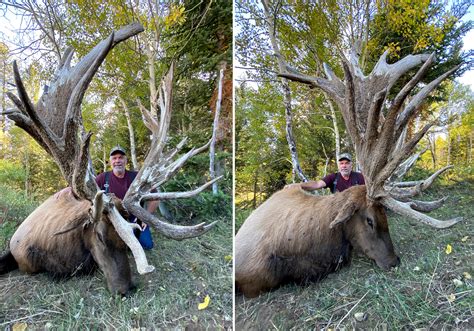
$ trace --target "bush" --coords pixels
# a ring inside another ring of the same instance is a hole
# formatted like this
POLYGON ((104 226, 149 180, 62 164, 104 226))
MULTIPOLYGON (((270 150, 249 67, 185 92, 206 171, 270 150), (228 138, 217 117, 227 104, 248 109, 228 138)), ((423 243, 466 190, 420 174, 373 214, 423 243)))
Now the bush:
POLYGON ((0 183, 7 185, 16 189, 22 189, 24 185, 26 178, 26 172, 24 168, 19 163, 4 159, 0 159, 0 183))
POLYGON ((174 200, 167 203, 168 208, 169 208, 174 219, 180 221, 185 221, 195 219, 204 221, 209 219, 222 218, 231 223, 232 218, 232 197, 220 191, 219 190, 215 196, 212 192, 206 191, 193 198, 174 200))

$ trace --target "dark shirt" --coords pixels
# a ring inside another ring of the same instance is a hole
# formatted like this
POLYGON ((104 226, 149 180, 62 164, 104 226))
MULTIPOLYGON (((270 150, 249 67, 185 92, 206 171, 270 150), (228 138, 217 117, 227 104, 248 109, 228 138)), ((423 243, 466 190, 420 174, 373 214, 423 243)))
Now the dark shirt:
MULTIPOLYGON (((114 193, 119 199, 123 200, 128 189, 135 178, 138 172, 132 171, 126 171, 125 176, 122 178, 116 177, 113 172, 114 171, 109 171, 109 193, 114 193)), ((105 190, 105 173, 100 173, 96 178, 96 182, 101 190, 105 190)))
MULTIPOLYGON (((352 186, 357 185, 365 185, 365 181, 363 176, 361 173, 357 172, 351 171, 348 181, 347 179, 346 181, 340 173, 336 186, 336 190, 337 192, 341 192, 347 189, 352 186)), ((337 175, 334 173, 328 175, 321 179, 326 183, 326 188, 332 189, 337 175)))

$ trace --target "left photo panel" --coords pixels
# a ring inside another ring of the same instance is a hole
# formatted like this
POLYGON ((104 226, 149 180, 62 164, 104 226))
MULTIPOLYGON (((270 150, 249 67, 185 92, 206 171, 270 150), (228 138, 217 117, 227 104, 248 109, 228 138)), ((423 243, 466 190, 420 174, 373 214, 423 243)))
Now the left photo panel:
POLYGON ((11 330, 42 329, 116 329, 136 330, 163 329, 233 329, 232 170, 232 111, 233 107, 232 64, 232 1, 154 1, 103 2, 87 1, 1 2, 0 10, 0 327, 11 330))

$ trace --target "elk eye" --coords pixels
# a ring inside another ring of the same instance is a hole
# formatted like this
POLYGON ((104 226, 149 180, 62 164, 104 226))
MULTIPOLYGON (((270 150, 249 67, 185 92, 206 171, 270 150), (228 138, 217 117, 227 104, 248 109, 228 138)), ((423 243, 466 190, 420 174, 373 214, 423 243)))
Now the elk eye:
POLYGON ((374 227, 374 224, 372 219, 368 217, 365 219, 367 220, 367 224, 372 228, 374 227))
POLYGON ((101 234, 98 230, 97 232, 97 236, 100 241, 105 245, 105 243, 102 233, 101 234))

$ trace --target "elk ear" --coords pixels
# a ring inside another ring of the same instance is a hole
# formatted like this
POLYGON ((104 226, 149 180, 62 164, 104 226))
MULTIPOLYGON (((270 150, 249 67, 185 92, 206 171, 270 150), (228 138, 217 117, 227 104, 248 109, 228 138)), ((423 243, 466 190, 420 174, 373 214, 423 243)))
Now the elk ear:
POLYGON ((330 224, 330 229, 332 229, 337 225, 341 223, 343 223, 350 219, 355 213, 359 209, 357 204, 356 204, 352 201, 349 200, 344 204, 338 212, 335 218, 330 224))

